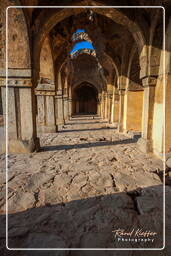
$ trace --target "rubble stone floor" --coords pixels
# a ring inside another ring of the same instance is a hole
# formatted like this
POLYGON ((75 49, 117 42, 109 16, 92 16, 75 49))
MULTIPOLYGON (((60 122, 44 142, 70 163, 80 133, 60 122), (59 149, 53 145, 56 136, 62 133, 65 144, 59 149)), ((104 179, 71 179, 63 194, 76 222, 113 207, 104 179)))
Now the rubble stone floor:
MULTIPOLYGON (((41 144, 41 151, 36 153, 9 155, 9 174, 8 181, 9 191, 8 196, 9 218, 9 248, 97 248, 162 247, 163 213, 162 215, 163 199, 162 173, 163 167, 162 161, 153 156, 140 152, 136 144, 138 137, 130 138, 125 135, 117 133, 116 129, 107 127, 107 123, 96 117, 77 117, 69 121, 63 128, 61 132, 52 134, 44 134, 40 136, 41 144), (158 232, 153 242, 135 242, 129 241, 120 243, 115 237, 113 231, 119 228, 129 231, 139 229, 158 232)), ((27 255, 48 255, 61 256, 65 255, 78 256, 82 255, 147 256, 159 255, 166 256, 170 255, 171 249, 170 245, 163 251, 67 251, 8 251, 4 249, 5 229, 1 228, 0 235, 1 255, 27 255)), ((0 199, 1 221, 3 228, 5 221, 5 178, 4 173, 5 155, 0 155, 0 199)), ((171 187, 166 185, 166 199, 171 196, 171 187)), ((170 220, 171 214, 167 210, 166 221, 170 220)), ((168 199, 167 209, 171 209, 168 199)), ((171 233, 171 229, 166 231, 171 233)))

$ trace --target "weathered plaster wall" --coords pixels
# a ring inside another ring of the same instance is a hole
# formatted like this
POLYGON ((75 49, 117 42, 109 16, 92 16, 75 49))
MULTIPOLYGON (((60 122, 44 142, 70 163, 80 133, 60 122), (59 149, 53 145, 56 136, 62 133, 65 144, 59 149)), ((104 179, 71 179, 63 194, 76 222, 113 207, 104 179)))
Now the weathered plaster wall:
POLYGON ((166 138, 165 143, 165 147, 166 153, 167 153, 171 154, 171 75, 169 74, 167 75, 166 76, 166 85, 165 94, 167 95, 165 103, 166 108, 165 111, 166 120, 165 123, 165 136, 166 138))
POLYGON ((52 53, 50 45, 49 39, 50 38, 46 37, 43 44, 41 51, 40 58, 40 77, 47 78, 53 81, 54 81, 54 73, 53 62, 52 53))
POLYGON ((155 95, 154 109, 153 118, 153 128, 152 132, 153 148, 154 153, 155 153, 160 156, 163 152, 163 141, 164 123, 164 115, 163 96, 163 77, 159 77, 157 81, 155 95))
POLYGON ((143 91, 128 91, 125 96, 124 109, 124 122, 123 126, 124 130, 131 131, 129 130, 136 131, 141 131, 142 114, 143 98, 143 91))
MULTIPOLYGON (((13 8, 9 8, 8 11, 8 67, 11 68, 30 68, 31 63, 30 60, 30 52, 29 39, 27 31, 28 31, 27 28, 24 15, 22 9, 13 8)), ((12 4, 9 0, 8 4, 9 3, 8 5, 12 5, 12 4)))

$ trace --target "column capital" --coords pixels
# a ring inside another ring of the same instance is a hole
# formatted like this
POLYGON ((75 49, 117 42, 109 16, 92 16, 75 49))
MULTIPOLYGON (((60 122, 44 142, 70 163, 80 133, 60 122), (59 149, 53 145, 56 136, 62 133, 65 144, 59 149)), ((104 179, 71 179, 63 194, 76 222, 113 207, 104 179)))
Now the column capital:
POLYGON ((67 95, 63 95, 63 99, 64 101, 68 101, 68 96, 67 95))
POLYGON ((117 80, 118 88, 120 90, 125 90, 127 83, 128 78, 123 75, 120 75, 117 80))
POLYGON ((35 88, 35 95, 38 95, 36 96, 40 95, 41 97, 41 95, 48 96, 55 96, 55 91, 49 91, 41 90, 43 91, 39 90, 36 90, 35 88))
POLYGON ((73 101, 72 98, 68 98, 68 101, 71 102, 73 101))
POLYGON ((120 89, 119 91, 119 95, 125 95, 126 91, 125 89, 120 89))
POLYGON ((142 83, 143 87, 152 87, 156 86, 157 80, 157 78, 152 76, 148 76, 143 78, 142 79, 142 83))
POLYGON ((36 90, 45 91, 55 91, 55 84, 53 83, 38 83, 37 88, 36 86, 36 90))
POLYGON ((113 95, 112 93, 108 93, 107 96, 109 99, 112 99, 113 95))
POLYGON ((62 101, 62 95, 55 95, 55 99, 61 99, 62 101))
POLYGON ((8 78, 6 81, 6 78, 0 78, 0 87, 6 87, 6 83, 8 87, 23 87, 21 88, 25 87, 28 88, 32 87, 32 82, 31 78, 26 78, 17 77, 13 78, 8 78))
POLYGON ((62 98, 62 88, 61 90, 57 90, 56 93, 57 96, 61 96, 62 98))

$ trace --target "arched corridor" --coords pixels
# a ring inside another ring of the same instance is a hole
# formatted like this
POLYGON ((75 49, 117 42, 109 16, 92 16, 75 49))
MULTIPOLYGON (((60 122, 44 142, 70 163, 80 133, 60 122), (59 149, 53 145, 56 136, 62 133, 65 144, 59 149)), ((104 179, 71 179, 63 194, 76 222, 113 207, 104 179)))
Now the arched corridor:
MULTIPOLYGON (((170 1, 150 1, 153 8, 145 7, 143 0, 133 1, 135 6, 123 7, 131 3, 126 0, 120 1, 123 8, 109 6, 118 5, 117 1, 72 1, 64 3, 47 1, 49 8, 45 8, 43 0, 2 0, 0 4, 3 13, 0 17, 0 162, 0 212, 3 226, 5 222, 5 195, 7 182, 7 191, 9 219, 9 232, 8 247, 13 248, 105 248, 154 248, 158 249, 163 247, 163 204, 164 200, 163 185, 165 180, 167 199, 171 194, 171 130, 170 111, 171 107, 170 92, 171 50, 170 36, 171 26, 171 15, 167 10, 166 27, 166 49, 164 45, 164 24, 162 3, 168 11, 171 7, 170 1), (151 231, 155 233, 154 241, 119 241, 112 235, 116 229, 151 231), (5 11, 8 5, 8 29, 7 34, 5 11), (6 52, 5 43, 7 38, 8 48, 6 52), (16 5, 26 6, 16 9, 16 5), (4 62, 8 58, 7 69, 4 62), (69 2, 73 7, 66 6, 69 2)), ((0 250, 4 256, 9 255, 4 247, 4 234, 0 230, 0 250)), ((73 251, 61 251, 61 255, 69 256, 82 255, 73 251)), ((168 203, 166 217, 166 223, 170 218, 170 207, 168 203)), ((171 249, 168 241, 166 241, 167 247, 164 252, 168 254, 171 249)), ((133 250, 130 256, 145 255, 133 250)), ((156 249, 155 256, 162 255, 156 249)), ((100 255, 95 250, 92 255, 100 255)), ((107 256, 115 255, 107 251, 107 256)), ((83 255, 88 255, 88 251, 84 251, 83 255)))
POLYGON ((97 104, 98 96, 97 91, 95 87, 87 83, 82 83, 82 84, 76 87, 73 93, 73 100, 72 102, 73 114, 92 114, 96 115, 97 113, 97 104))

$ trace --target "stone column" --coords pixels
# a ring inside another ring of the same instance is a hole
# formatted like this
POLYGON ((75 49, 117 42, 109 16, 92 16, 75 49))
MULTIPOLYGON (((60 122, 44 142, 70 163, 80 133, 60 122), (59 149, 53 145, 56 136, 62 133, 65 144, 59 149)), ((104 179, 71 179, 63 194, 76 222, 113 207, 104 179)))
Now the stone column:
POLYGON ((111 119, 110 121, 113 125, 114 113, 114 98, 115 90, 115 86, 113 86, 112 100, 111 103, 111 119))
POLYGON ((106 96, 107 102, 106 106, 107 104, 106 109, 106 117, 107 121, 109 121, 110 109, 110 96, 108 92, 107 94, 107 98, 106 96))
POLYGON ((69 117, 69 106, 68 97, 69 96, 65 95, 63 97, 63 104, 64 118, 64 122, 66 123, 68 121, 69 117))
POLYGON ((103 120, 104 118, 104 111, 105 107, 104 100, 104 92, 102 92, 101 101, 101 116, 103 120))
POLYGON ((108 94, 108 117, 109 123, 112 123, 112 100, 113 96, 111 90, 108 94))
POLYGON ((61 130, 63 125, 64 125, 64 120, 63 105, 62 90, 58 90, 57 93, 57 95, 55 97, 55 105, 56 119, 57 129, 60 130, 61 130))
POLYGON ((70 97, 68 100, 68 118, 70 119, 72 116, 72 100, 70 97))
POLYGON ((118 124, 119 118, 119 92, 115 87, 114 98, 114 104, 113 109, 114 107, 113 112, 113 123, 118 124))
MULTIPOLYGON (((165 84, 166 82, 165 95, 165 103, 166 107, 165 112, 165 144, 164 143, 165 148, 166 158, 170 158, 170 162, 169 167, 171 168, 171 135, 171 95, 170 97, 171 93, 171 74, 166 74, 166 79, 165 84)), ((164 79, 163 82, 164 84, 164 79)))
MULTIPOLYGON (((2 97, 4 114, 7 119, 8 143, 8 148, 10 153, 25 153, 32 152, 39 149, 39 139, 37 138, 36 127, 36 115, 35 98, 32 86, 31 77, 30 78, 31 72, 30 70, 14 70, 10 69, 8 73, 8 89, 5 88, 6 84, 6 79, 3 77, 0 78, 0 85, 2 88, 2 97), (7 93, 8 100, 7 111, 6 109, 6 91, 7 93), (7 112, 7 118, 6 115, 6 110, 7 112)), ((5 150, 5 141, 2 141, 2 145, 1 150, 3 153, 5 150)))
POLYGON ((108 108, 107 104, 108 100, 107 102, 107 92, 104 92, 104 118, 106 121, 107 117, 107 110, 108 112, 107 106, 108 108))
POLYGON ((123 128, 124 114, 124 103, 125 93, 125 89, 120 89, 119 92, 119 113, 118 126, 118 130, 119 132, 123 132, 123 128))
POLYGON ((149 76, 142 79, 142 83, 144 87, 143 107, 142 122, 142 138, 139 139, 138 143, 140 150, 146 153, 154 151, 153 150, 152 134, 153 122, 154 102, 155 98, 155 94, 156 78, 154 77, 149 76))
POLYGON ((124 116, 124 107, 125 95, 125 91, 127 83, 127 77, 126 77, 122 75, 118 77, 118 82, 117 80, 119 92, 119 111, 118 126, 118 130, 119 132, 123 132, 124 126, 123 128, 124 116))
POLYGON ((42 84, 36 88, 35 93, 37 97, 37 128, 38 132, 43 133, 52 133, 57 131, 55 116, 55 104, 54 102, 55 92, 54 90, 50 90, 50 86, 52 85, 46 84, 48 85, 42 84), (44 91, 43 89, 44 87, 44 91))
POLYGON ((69 86, 68 93, 69 94, 68 97, 68 118, 70 119, 72 116, 73 109, 72 106, 72 95, 71 86, 69 86))
POLYGON ((97 114, 100 118, 101 114, 101 93, 98 94, 97 108, 97 114))

